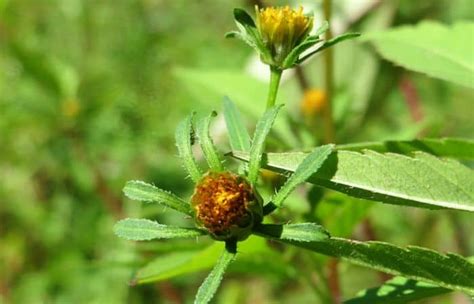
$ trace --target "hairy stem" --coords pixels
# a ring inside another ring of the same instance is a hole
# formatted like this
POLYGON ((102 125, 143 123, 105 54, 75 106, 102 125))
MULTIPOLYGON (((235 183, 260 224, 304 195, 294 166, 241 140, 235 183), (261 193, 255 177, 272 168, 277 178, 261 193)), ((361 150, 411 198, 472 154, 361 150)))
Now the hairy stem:
POLYGON ((267 110, 275 105, 275 103, 277 95, 281 77, 283 71, 279 69, 274 67, 270 67, 270 73, 271 71, 270 77, 270 81, 268 95, 266 108, 267 110))
MULTIPOLYGON (((324 109, 324 127, 325 143, 335 143, 335 136, 334 123, 332 113, 332 106, 333 84, 333 55, 332 48, 328 48, 324 51, 325 69, 325 89, 327 98, 326 103, 324 109)), ((326 20, 330 23, 331 15, 331 0, 324 0, 323 7, 324 5, 324 16, 326 20)), ((325 35, 325 40, 330 40, 332 37, 332 33, 330 27, 325 35)))

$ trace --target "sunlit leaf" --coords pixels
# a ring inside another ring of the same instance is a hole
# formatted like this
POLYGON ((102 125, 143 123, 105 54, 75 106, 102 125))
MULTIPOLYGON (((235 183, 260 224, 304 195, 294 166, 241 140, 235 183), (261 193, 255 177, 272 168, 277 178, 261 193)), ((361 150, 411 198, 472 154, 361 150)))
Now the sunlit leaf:
POLYGON ((196 123, 196 131, 202 150, 211 170, 216 171, 223 171, 224 167, 220 159, 216 148, 215 147, 209 132, 211 118, 217 115, 216 111, 211 113, 211 114, 198 120, 196 123))
POLYGON ((449 26, 431 21, 425 21, 415 26, 403 26, 391 29, 383 32, 375 33, 364 38, 373 43, 378 51, 384 58, 393 62, 407 69, 427 74, 427 75, 449 81, 469 87, 474 87, 474 44, 469 42, 470 37, 474 37, 474 22, 465 21, 461 21, 449 26))
POLYGON ((192 148, 194 132, 192 125, 192 122, 194 114, 190 114, 186 119, 179 123, 176 129, 175 134, 176 145, 178 149, 179 155, 184 166, 193 181, 196 183, 201 179, 202 173, 196 162, 194 157, 192 153, 192 148))
MULTIPOLYGON (((356 197, 394 204, 427 208, 447 208, 474 212, 474 175, 472 170, 454 160, 440 158, 421 152, 416 152, 413 157, 390 153, 383 154, 368 150, 362 153, 340 150, 331 154, 324 164, 308 181, 315 184, 349 194, 356 197)), ((265 155, 262 167, 280 172, 293 172, 308 154, 299 152, 290 153, 269 153, 265 155)), ((234 152, 234 156, 243 160, 248 160, 250 156, 246 153, 234 152)))
POLYGON ((124 194, 131 199, 140 201, 145 202, 149 202, 158 203, 173 209, 180 212, 190 215, 193 214, 189 204, 175 195, 170 192, 163 190, 145 182, 141 181, 128 181, 123 189, 124 194))
POLYGON ((240 113, 235 105, 229 98, 225 97, 223 102, 224 108, 223 112, 227 128, 229 140, 232 150, 242 151, 246 151, 246 152, 250 150, 250 137, 246 129, 244 124, 240 113))
POLYGON ((129 218, 118 221, 115 225, 114 230, 115 234, 120 237, 125 239, 138 241, 141 240, 164 239, 177 238, 186 238, 195 237, 205 234, 202 230, 191 228, 183 228, 164 225, 157 223, 157 222, 145 219, 133 219, 129 218))

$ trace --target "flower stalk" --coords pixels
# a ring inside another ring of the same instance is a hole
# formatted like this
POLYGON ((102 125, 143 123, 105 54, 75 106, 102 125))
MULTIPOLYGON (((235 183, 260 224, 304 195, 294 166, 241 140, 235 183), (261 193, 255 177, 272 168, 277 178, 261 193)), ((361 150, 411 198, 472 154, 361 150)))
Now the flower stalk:
POLYGON ((275 105, 275 103, 279 87, 282 74, 283 71, 275 67, 270 67, 270 79, 268 95, 266 107, 266 111, 275 105))

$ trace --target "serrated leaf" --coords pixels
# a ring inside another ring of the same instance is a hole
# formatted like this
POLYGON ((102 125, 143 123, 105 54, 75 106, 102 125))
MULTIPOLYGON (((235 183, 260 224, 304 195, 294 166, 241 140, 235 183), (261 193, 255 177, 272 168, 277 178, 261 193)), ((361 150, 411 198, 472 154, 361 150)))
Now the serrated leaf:
POLYGON ((423 151, 430 154, 443 157, 449 157, 463 159, 474 159, 474 140, 455 138, 451 138, 431 139, 427 138, 425 139, 406 140, 398 141, 370 142, 339 145, 335 149, 342 150, 359 151, 367 149, 383 153, 386 152, 391 152, 401 154, 409 154, 416 151, 423 151))
POLYGON ((229 98, 225 97, 223 103, 223 112, 228 132, 229 140, 232 150, 243 151, 249 152, 250 148, 250 137, 246 128, 244 124, 240 113, 235 105, 229 98))
POLYGON ((151 202, 158 203, 175 210, 189 215, 193 214, 189 204, 175 195, 169 192, 156 187, 150 184, 146 183, 142 181, 128 181, 125 186, 123 190, 124 194, 130 199, 145 202, 151 202))
POLYGON ((129 218, 118 221, 115 225, 114 230, 115 234, 120 237, 129 240, 141 241, 142 240, 162 239, 179 238, 187 238, 200 236, 205 233, 201 230, 190 228, 183 228, 164 225, 157 223, 157 222, 145 219, 133 219, 129 218))
POLYGON ((255 185, 257 180, 261 164, 262 156, 265 144, 265 140, 275 120, 282 105, 281 104, 271 108, 265 112, 258 122, 255 131, 250 150, 249 169, 248 178, 251 185, 255 185))
POLYGON ((403 26, 370 35, 364 38, 374 44, 381 56, 407 69, 423 73, 433 77, 449 81, 469 87, 474 87, 474 44, 466 41, 470 37, 474 37, 474 22, 464 21, 458 22, 450 26, 430 21, 425 21, 415 26, 403 26))
POLYGON ((320 225, 313 223, 299 223, 297 224, 288 224, 284 225, 272 224, 262 224, 255 227, 256 233, 261 233, 264 235, 272 234, 273 235, 277 234, 279 239, 286 240, 290 240, 302 242, 313 242, 322 241, 328 239, 330 236, 326 229, 320 225))
POLYGON ((278 191, 273 197, 270 201, 278 207, 281 207, 284 201, 288 196, 299 184, 303 183, 316 172, 322 166, 324 162, 333 150, 334 145, 325 145, 315 148, 312 152, 307 155, 303 161, 299 164, 294 173, 290 176, 286 182, 278 191))
POLYGON ((410 279, 422 281, 449 289, 463 291, 474 295, 474 264, 464 258, 454 254, 449 254, 445 255, 437 252, 430 249, 412 246, 402 248, 388 243, 372 241, 367 242, 363 242, 341 238, 333 237, 323 241, 315 242, 302 242, 282 239, 279 237, 280 231, 276 228, 274 232, 264 231, 259 231, 259 234, 272 239, 326 255, 344 259, 352 263, 384 272, 395 275, 403 276, 410 279))
POLYGON ((192 152, 192 148, 194 132, 192 126, 192 122, 194 114, 191 114, 179 124, 176 129, 175 134, 176 145, 178 149, 179 155, 183 164, 189 175, 194 182, 195 183, 199 182, 202 176, 202 172, 197 164, 192 152))
POLYGON ((401 277, 395 277, 380 286, 360 291, 355 298, 344 301, 344 304, 364 304, 368 303, 375 304, 402 304, 423 299, 451 292, 452 290, 444 288, 438 286, 401 277))
POLYGON ((211 119, 217 115, 216 111, 211 113, 211 114, 198 120, 196 123, 196 131, 202 150, 210 168, 214 171, 223 171, 224 167, 220 159, 216 148, 215 147, 209 132, 210 124, 211 119))
MULTIPOLYGON (((427 208, 447 208, 474 212, 474 175, 472 170, 454 160, 438 158, 422 152, 416 152, 413 157, 389 153, 383 154, 368 150, 363 153, 340 150, 331 154, 324 164, 308 181, 312 183, 339 191, 356 197, 394 204, 427 208)), ((293 172, 308 154, 299 152, 291 153, 268 153, 264 158, 263 167, 280 172, 293 172)), ((235 157, 245 160, 249 159, 248 153, 232 152, 235 157)))
POLYGON ((323 43, 320 47, 306 55, 296 61, 299 64, 303 62, 307 59, 315 54, 324 50, 325 49, 337 44, 346 40, 355 38, 360 36, 360 33, 345 33, 343 34, 335 37, 323 43))
POLYGON ((235 257, 235 252, 229 252, 228 250, 224 250, 222 254, 217 263, 210 273, 206 278, 200 287, 196 296, 194 303, 197 304, 203 304, 208 303, 212 299, 218 288, 222 280, 224 274, 228 266, 232 261, 235 257))

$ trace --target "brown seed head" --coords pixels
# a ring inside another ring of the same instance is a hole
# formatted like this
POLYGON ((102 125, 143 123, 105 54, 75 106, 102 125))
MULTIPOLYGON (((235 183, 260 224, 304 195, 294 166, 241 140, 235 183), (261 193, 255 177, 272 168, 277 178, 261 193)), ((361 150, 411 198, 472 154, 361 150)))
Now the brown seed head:
POLYGON ((196 212, 196 217, 199 222, 213 234, 218 235, 227 233, 230 228, 234 226, 243 228, 252 225, 252 217, 250 205, 256 200, 251 187, 243 178, 230 172, 220 173, 209 172, 196 187, 195 191, 191 200, 196 212))

